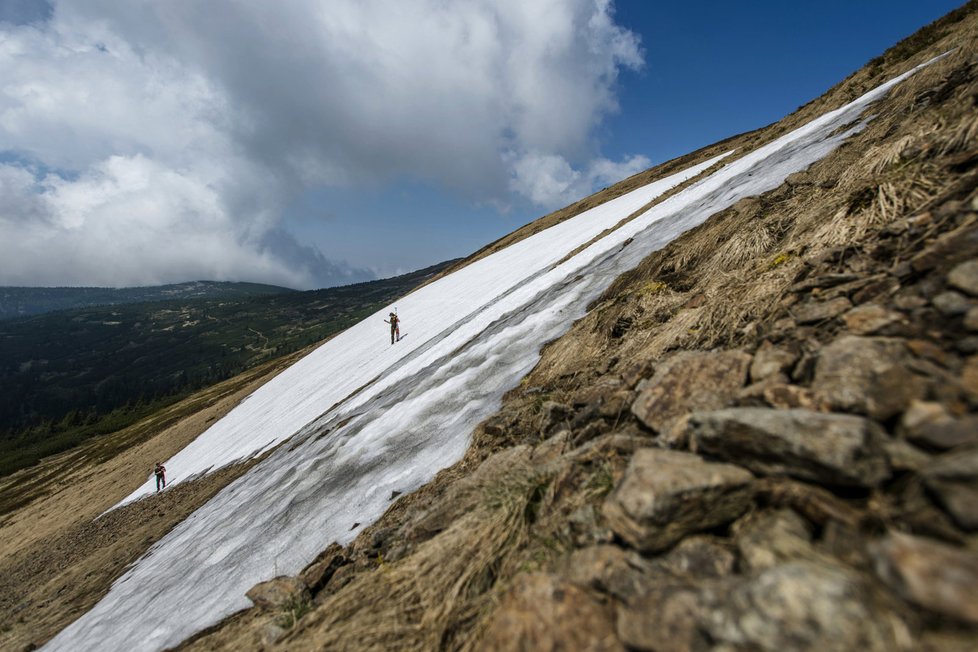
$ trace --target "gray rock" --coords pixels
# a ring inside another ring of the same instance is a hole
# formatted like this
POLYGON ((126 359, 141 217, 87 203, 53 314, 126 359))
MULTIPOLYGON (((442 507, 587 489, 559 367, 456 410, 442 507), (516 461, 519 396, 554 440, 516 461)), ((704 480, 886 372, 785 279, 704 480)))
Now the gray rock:
POLYGON ((252 601, 254 605, 266 609, 278 609, 296 601, 309 598, 309 592, 306 584, 296 577, 281 576, 255 585, 247 591, 246 596, 252 601))
POLYGON ((862 417, 814 412, 807 410, 777 410, 762 408, 734 408, 717 411, 693 413, 690 423, 697 449, 727 460, 735 461, 760 474, 786 474, 803 479, 852 486, 876 486, 890 475, 881 444, 886 435, 878 424, 862 417))
POLYGON ((926 484, 928 488, 936 497, 945 510, 961 529, 971 532, 978 531, 978 483, 964 483, 935 480, 928 480, 926 484))
POLYGON ((960 264, 953 268, 947 277, 948 284, 963 291, 972 296, 978 296, 978 260, 971 260, 960 264))
POLYGON ((810 559, 816 555, 811 544, 812 534, 810 525, 792 510, 782 509, 749 515, 737 523, 733 529, 744 570, 757 572, 769 569, 791 560, 802 559, 810 559))
POLYGON ((950 317, 964 314, 971 308, 971 303, 965 296, 958 292, 951 291, 947 291, 934 296, 932 300, 933 305, 944 315, 950 317))
POLYGON ((950 452, 935 458, 932 464, 922 471, 925 478, 932 479, 959 481, 971 481, 978 480, 978 448, 971 448, 963 450, 950 452))
POLYGON ((963 324, 965 328, 971 331, 978 331, 978 307, 975 307, 968 310, 964 317, 963 324))
POLYGON ((742 468, 728 464, 710 463, 693 454, 661 449, 641 449, 636 451, 619 486, 608 496, 603 505, 603 513, 613 531, 639 551, 650 552, 668 548, 689 533, 714 527, 735 519, 747 509, 751 500, 751 474, 742 468))
POLYGON ((643 423, 657 432, 663 432, 678 418, 691 411, 699 409, 714 409, 726 406, 733 398, 738 390, 744 386, 752 357, 740 351, 727 351, 718 353, 688 352, 680 353, 658 367, 654 376, 644 387, 631 406, 632 413, 643 423))
POLYGON ((960 339, 955 343, 955 347, 959 352, 970 355, 978 353, 978 336, 969 336, 960 339))
POLYGON ((882 444, 882 448, 891 468, 895 471, 919 471, 931 463, 932 457, 904 440, 896 439, 885 439, 882 444))
POLYGON ((879 420, 884 420, 903 411, 911 401, 923 398, 926 390, 926 381, 907 370, 908 354, 905 346, 900 340, 851 336, 843 336, 821 350, 816 366, 812 389, 834 409, 862 413, 879 420))
POLYGON ((978 584, 978 558, 971 552, 919 537, 894 532, 871 548, 876 572, 886 583, 907 600, 932 612, 970 623, 978 623, 978 600, 974 600, 975 588, 978 584))
POLYGON ((870 335, 878 332, 888 326, 905 321, 901 313, 889 310, 881 306, 872 304, 857 306, 842 316, 848 330, 857 335, 870 335))
POLYGON ((697 626, 709 606, 710 598, 695 586, 673 582, 662 582, 633 603, 619 606, 617 610, 617 633, 622 643, 632 650, 646 650, 658 652, 688 652, 702 648, 702 637, 697 626))
POLYGON ((852 303, 847 297, 838 297, 829 301, 819 302, 810 302, 802 304, 791 311, 793 317, 798 324, 808 324, 820 322, 840 316, 852 308, 852 303))
POLYGON ((564 573, 568 580, 583 587, 597 590, 611 595, 625 602, 629 602, 645 592, 650 581, 648 564, 633 551, 628 551, 614 545, 607 544, 586 547, 573 552, 568 559, 564 573))
POLYGON ((697 579, 711 579, 725 577, 733 572, 736 561, 736 555, 727 546, 721 545, 715 537, 705 536, 691 536, 686 538, 666 554, 656 559, 655 566, 676 575, 686 576, 697 579))
POLYGON ((914 401, 903 415, 900 424, 900 433, 911 441, 931 448, 948 449, 969 444, 978 444, 978 416, 972 415, 961 418, 954 418, 942 404, 936 402, 914 401))
POLYGON ((933 493, 949 515, 961 528, 970 531, 978 531, 978 448, 971 448, 945 454, 935 459, 920 471, 928 489, 933 493))
POLYGON ((721 608, 707 612, 704 624, 713 642, 729 649, 783 652, 787 650, 838 651, 859 650, 884 652, 908 647, 900 644, 908 637, 909 632, 893 613, 884 611, 872 602, 871 593, 859 576, 840 566, 808 561, 795 561, 769 569, 732 590, 721 608))
POLYGON ((773 345, 769 341, 765 341, 756 352, 750 367, 750 375, 752 382, 756 383, 778 374, 787 373, 794 364, 798 356, 786 348, 773 345))

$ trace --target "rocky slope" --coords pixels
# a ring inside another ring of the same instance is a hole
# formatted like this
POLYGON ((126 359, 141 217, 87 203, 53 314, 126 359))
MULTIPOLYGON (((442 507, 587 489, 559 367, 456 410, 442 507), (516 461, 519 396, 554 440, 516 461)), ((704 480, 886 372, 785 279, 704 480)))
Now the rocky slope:
POLYGON ((251 590, 255 607, 184 644, 186 649, 580 649, 584 650, 973 649, 978 642, 978 617, 971 591, 978 579, 978 199, 978 17, 975 3, 911 38, 784 122, 740 138, 737 146, 755 146, 932 56, 958 48, 905 83, 873 109, 877 117, 844 147, 774 191, 740 203, 678 239, 617 282, 567 336, 549 345, 538 367, 509 395, 501 412, 478 428, 468 456, 425 488, 394 503, 387 515, 346 548, 330 547, 298 577, 274 580, 251 590))
MULTIPOLYGON (((575 650, 974 649, 978 642, 978 618, 972 588, 978 581, 978 148, 978 5, 974 2, 895 47, 822 97, 775 125, 728 141, 722 148, 749 151, 941 53, 952 52, 903 83, 872 109, 876 119, 844 146, 775 190, 740 203, 679 238, 618 280, 566 336, 548 345, 538 366, 475 433, 467 457, 420 490, 394 500, 388 513, 347 547, 331 546, 297 577, 281 577, 249 591, 255 605, 180 646, 186 649, 571 649, 575 650)), ((40 634, 31 627, 34 610, 59 603, 56 573, 8 616, 4 646, 43 641, 52 635, 56 619, 49 615, 40 634)), ((70 567, 77 577, 94 569, 92 555, 70 567)), ((24 534, 34 511, 12 517, 24 534)), ((0 571, 22 570, 24 551, 0 571)), ((716 153, 718 145, 691 156, 690 164, 716 153)))

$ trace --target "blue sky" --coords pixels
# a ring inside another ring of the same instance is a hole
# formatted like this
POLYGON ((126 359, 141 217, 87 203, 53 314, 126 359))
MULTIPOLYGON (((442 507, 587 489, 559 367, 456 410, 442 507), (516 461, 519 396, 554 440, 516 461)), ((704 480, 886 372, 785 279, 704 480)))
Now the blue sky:
POLYGON ((0 285, 141 285, 197 279, 248 280, 308 288, 392 275, 470 253, 517 227, 625 176, 729 136, 772 123, 820 94, 906 35, 961 4, 957 1, 863 0, 859 2, 642 2, 631 0, 477 0, 447 4, 436 0, 292 0, 274 5, 260 0, 193 2, 0 0, 0 150, 0 285))

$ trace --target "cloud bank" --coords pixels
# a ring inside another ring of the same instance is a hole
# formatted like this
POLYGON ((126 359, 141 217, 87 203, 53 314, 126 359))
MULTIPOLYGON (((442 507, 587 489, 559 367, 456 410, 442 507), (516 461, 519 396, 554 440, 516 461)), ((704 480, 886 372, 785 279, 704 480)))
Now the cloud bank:
POLYGON ((610 0, 555 0, 545 3, 520 0, 295 0, 278 4, 257 0, 92 1, 50 3, 51 12, 34 12, 23 21, 0 14, 0 81, 0 284, 137 285, 201 278, 258 280, 301 288, 362 280, 368 273, 326 258, 280 229, 284 209, 303 190, 319 187, 373 188, 403 180, 426 183, 477 201, 503 205, 522 197, 546 209, 558 207, 649 165, 643 156, 616 162, 599 157, 592 134, 605 116, 617 110, 615 91, 619 71, 643 65, 638 38, 615 23, 610 0))

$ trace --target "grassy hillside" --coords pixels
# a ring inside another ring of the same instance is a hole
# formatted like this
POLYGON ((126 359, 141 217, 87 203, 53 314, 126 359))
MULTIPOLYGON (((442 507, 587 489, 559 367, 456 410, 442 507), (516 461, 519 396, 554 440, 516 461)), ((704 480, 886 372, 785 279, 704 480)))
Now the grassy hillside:
POLYGON ((307 292, 285 292, 255 297, 196 298, 84 308, 0 322, 0 475, 7 474, 50 454, 62 451, 94 435, 116 431, 194 391, 233 376, 257 364, 305 348, 357 322, 440 271, 447 263, 405 275, 383 280, 307 292))
POLYGON ((147 287, 122 288, 70 287, 0 287, 0 320, 92 306, 102 306, 155 301, 198 299, 240 299, 295 291, 288 288, 252 283, 196 281, 186 283, 147 287))

